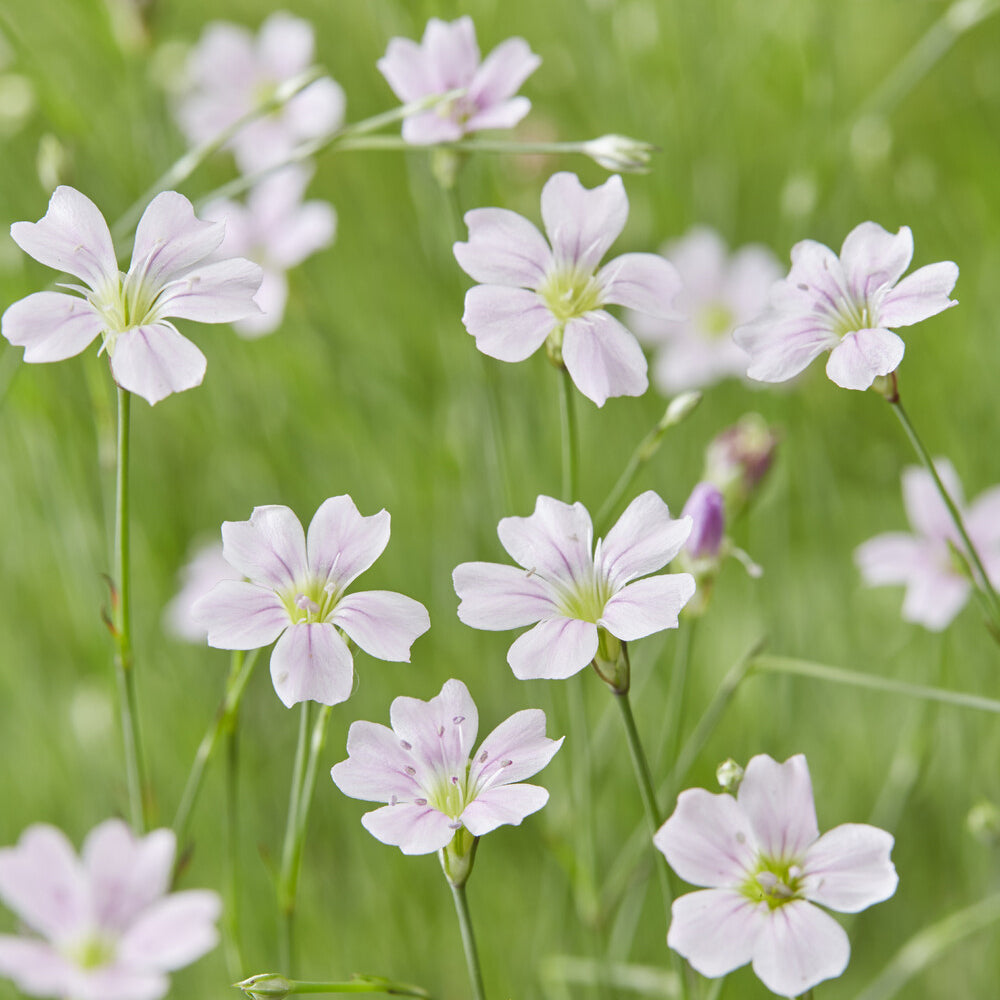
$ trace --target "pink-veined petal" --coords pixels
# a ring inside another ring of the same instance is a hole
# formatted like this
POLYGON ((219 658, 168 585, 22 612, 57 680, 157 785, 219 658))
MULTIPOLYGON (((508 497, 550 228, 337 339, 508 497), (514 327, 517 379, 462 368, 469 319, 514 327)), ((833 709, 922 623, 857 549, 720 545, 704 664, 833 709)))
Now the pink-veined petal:
POLYGON ((385 661, 410 662, 410 648, 415 640, 430 628, 429 614, 423 604, 405 595, 388 591, 369 591, 349 594, 340 600, 330 620, 339 627, 361 648, 370 655, 385 661))
POLYGON ((390 718, 393 731, 411 748, 420 781, 430 781, 436 774, 448 777, 465 774, 469 756, 478 731, 478 711, 464 683, 453 678, 444 683, 440 693, 427 701, 409 697, 396 697, 390 707, 390 718))
POLYGON ((551 739, 545 736, 546 719, 543 711, 536 709, 518 711, 499 725, 484 739, 469 770, 469 786, 474 789, 518 782, 535 774, 547 765, 562 744, 563 739, 551 739))
POLYGON ((875 586, 902 584, 927 571, 930 554, 927 543, 916 536, 899 532, 892 532, 879 535, 858 546, 854 554, 854 560, 866 585, 875 586))
POLYGON ((153 405, 173 393, 183 391, 200 385, 205 373, 207 362, 199 348, 167 322, 158 322, 151 325, 129 329, 117 336, 111 357, 111 373, 119 386, 142 397, 153 405))
POLYGON ((472 562, 459 565, 453 572, 453 585, 461 602, 457 611, 459 619, 470 627, 488 630, 504 630, 532 624, 557 613, 550 586, 539 577, 519 567, 483 562, 472 562))
POLYGON ((124 934, 118 945, 120 958, 131 965, 158 971, 168 971, 181 968, 191 963, 214 948, 220 938, 215 924, 221 913, 221 901, 217 893, 207 890, 187 890, 170 894, 151 906, 124 934))
POLYGON ((889 856, 895 840, 888 832, 866 824, 843 824, 824 834, 807 851, 803 866, 803 894, 810 900, 841 912, 858 912, 893 895, 898 883, 898 876, 889 856))
POLYGON ((376 66, 398 98, 405 103, 416 101, 433 92, 434 85, 429 75, 425 56, 420 46, 411 39, 396 37, 390 39, 384 56, 376 62, 376 66))
POLYGON ((569 504, 543 495, 537 497, 534 512, 528 517, 515 516, 503 518, 498 525, 497 533, 503 547, 520 566, 532 573, 537 573, 549 581, 568 583, 588 579, 593 567, 592 542, 593 527, 589 513, 580 502, 569 504))
POLYGON ((752 758, 747 765, 737 796, 738 804, 747 816, 763 854, 774 861, 800 862, 804 852, 818 836, 818 831, 810 777, 805 757, 801 754, 793 756, 782 764, 763 753, 752 758))
POLYGON ((827 376, 840 387, 862 391, 869 388, 876 377, 886 375, 894 371, 902 361, 905 351, 905 343, 894 333, 884 329, 864 329, 846 335, 830 354, 826 367, 827 376))
POLYGON ((353 660, 348 648, 334 626, 328 623, 301 623, 288 627, 275 646, 270 661, 271 678, 276 692, 286 707, 309 700, 326 705, 334 705, 348 700, 353 688, 353 660))
POLYGON ((548 802, 549 792, 542 787, 529 784, 506 784, 501 786, 494 786, 481 793, 463 811, 460 818, 464 826, 475 836, 480 836, 492 831, 501 825, 519 825, 525 817, 541 809, 548 802))
POLYGON ((387 805, 363 815, 362 824, 376 839, 385 844, 399 847, 404 854, 411 855, 431 853, 445 847, 452 839, 457 828, 451 818, 433 807, 400 802, 395 805, 387 805))
POLYGON ((599 187, 589 190, 584 188, 576 175, 568 172, 553 174, 544 186, 541 196, 541 211, 546 231, 558 265, 574 267, 584 271, 593 271, 624 227, 628 214, 629 206, 621 178, 615 174, 599 187))
POLYGON ((480 54, 476 40, 474 24, 469 16, 463 16, 449 23, 433 17, 428 20, 422 39, 421 46, 425 54, 427 64, 435 82, 435 90, 442 92, 461 87, 466 87, 471 81, 480 62, 480 54))
POLYGON ((62 293, 44 291, 32 294, 10 305, 2 316, 2 334, 11 344, 25 348, 24 361, 30 363, 42 363, 62 360, 79 354, 102 332, 106 323, 86 300, 62 293))
POLYGON ((410 800, 421 795, 414 758, 394 731, 384 725, 363 721, 355 721, 350 727, 347 740, 348 759, 333 766, 330 776, 342 793, 354 798, 372 801, 390 802, 395 798, 410 800))
POLYGON ((468 242, 456 242, 452 248, 460 267, 474 280, 483 284, 531 288, 536 289, 543 284, 551 256, 548 244, 535 226, 521 215, 505 209, 487 208, 466 212, 464 220, 469 230, 468 242))
POLYGON ((733 332, 734 341, 750 357, 746 376, 757 381, 774 382, 786 381, 799 374, 820 354, 838 344, 839 340, 830 330, 828 321, 821 315, 784 315, 771 308, 754 321, 736 328, 733 332))
POLYGON ((756 943, 768 919, 767 904, 753 902, 740 892, 726 889, 709 889, 680 896, 672 905, 672 919, 667 938, 667 945, 687 960, 695 970, 708 977, 715 978, 723 976, 748 963, 752 958, 756 943))
POLYGON ((894 287, 887 291, 878 308, 878 320, 881 325, 887 327, 907 326, 921 321, 942 312, 959 303, 949 298, 958 277, 958 266, 952 262, 939 262, 921 268, 906 277, 894 287))
POLYGON ((520 679, 559 679, 568 678, 586 667, 596 655, 598 644, 598 632, 595 624, 574 619, 560 617, 541 622, 516 640, 509 649, 507 658, 514 674, 520 679))
POLYGON ((472 115, 465 123, 465 129, 466 133, 482 130, 512 128, 522 120, 530 111, 531 103, 527 97, 519 96, 488 107, 472 115))
POLYGON ((677 556, 687 540, 692 529, 691 517, 672 518, 666 503, 652 490, 643 493, 631 502, 603 541, 601 551, 601 566, 606 577, 615 589, 634 579, 660 569, 677 556))
POLYGON ((260 287, 263 277, 263 270, 259 265, 243 258, 233 258, 205 264, 187 272, 164 286, 157 303, 156 315, 181 318, 206 323, 228 323, 258 314, 260 310, 253 297, 260 287))
POLYGON ((630 583, 611 597, 606 603, 598 624, 623 641, 632 641, 665 629, 678 627, 678 614, 695 592, 695 579, 690 573, 677 573, 650 577, 630 583))
MULTIPOLYGON (((927 538, 938 539, 955 537, 955 528, 950 514, 930 473, 923 467, 911 466, 904 469, 902 476, 902 487, 904 504, 909 522, 917 532, 927 538)), ((961 483, 952 463, 946 458, 939 457, 933 460, 935 469, 949 495, 961 511, 964 504, 964 495, 961 483)))
POLYGON ((362 573, 373 565, 386 548, 390 537, 391 516, 383 509, 372 515, 362 516, 350 496, 342 495, 326 499, 316 511, 308 529, 307 546, 309 571, 312 576, 331 583, 339 590, 343 590, 362 573))
POLYGON ((508 362, 519 362, 531 356, 545 341, 556 325, 556 319, 540 297, 530 290, 496 285, 476 285, 466 293, 462 322, 476 341, 477 348, 486 355, 508 362))
POLYGON ((863 301, 880 288, 895 284, 903 274, 911 261, 913 252, 913 241, 910 229, 904 226, 894 235, 876 223, 868 221, 860 224, 848 234, 842 245, 840 258, 850 292, 855 299, 863 301))
POLYGON ((799 997, 822 981, 843 974, 849 960, 850 948, 846 932, 832 917, 805 900, 796 900, 777 908, 768 915, 754 945, 753 970, 768 989, 783 997, 799 997))
POLYGON ((513 96, 524 82, 541 64, 541 58, 532 52, 527 42, 521 37, 511 37, 495 47, 476 70, 468 88, 468 97, 478 108, 488 108, 505 101, 513 96))
POLYGON ((611 260, 598 272, 596 279, 601 288, 602 303, 625 306, 642 313, 663 319, 680 319, 681 315, 673 302, 681 290, 681 279, 675 267, 661 256, 650 253, 627 253, 611 260))
POLYGON ((290 613, 273 590, 247 581, 221 581, 195 603, 191 615, 207 634, 207 644, 215 648, 252 650, 269 646, 291 623, 290 613))
POLYGON ((648 387, 647 362, 640 346, 632 333, 608 313, 602 310, 595 310, 570 320, 566 324, 562 353, 566 367, 578 389, 598 406, 602 406, 609 397, 642 395, 648 387))
POLYGON ((226 560, 237 570, 252 582, 273 589, 291 588, 307 577, 308 571, 305 534, 299 520, 291 509, 282 505, 266 505, 255 507, 248 521, 225 521, 222 526, 223 550, 226 560))

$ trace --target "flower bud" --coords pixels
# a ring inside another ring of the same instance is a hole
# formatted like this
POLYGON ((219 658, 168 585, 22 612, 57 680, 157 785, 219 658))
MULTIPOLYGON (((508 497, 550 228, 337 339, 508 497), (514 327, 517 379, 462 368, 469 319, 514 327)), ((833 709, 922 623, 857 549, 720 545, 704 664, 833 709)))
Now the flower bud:
POLYGON ((682 511, 682 516, 690 516, 693 521, 693 526, 685 547, 689 555, 696 560, 718 558, 725 530, 725 518, 724 501, 721 491, 710 482, 700 482, 694 488, 682 511))
POLYGON ((1000 843, 1000 810, 994 802, 986 799, 981 799, 971 808, 966 818, 966 827, 970 834, 982 843, 990 846, 994 846, 1000 843))
POLYGON ((242 990, 250 1000, 282 1000, 290 995, 293 984, 279 973, 266 973, 252 976, 245 980, 234 985, 242 990))
POLYGON ((703 393, 696 390, 682 393, 674 397, 668 405, 664 415, 657 425, 661 430, 665 430, 678 424, 688 417, 699 405, 703 398, 703 393))
POLYGON ((744 768, 733 759, 729 758, 718 766, 716 773, 717 781, 724 791, 736 795, 744 775, 744 768))
POLYGON ((725 430, 715 437, 706 450, 705 471, 703 478, 717 487, 725 497, 730 517, 735 517, 744 507, 772 465, 779 438, 760 414, 750 413, 743 416, 737 424, 725 430))
POLYGON ((621 135, 610 134, 582 143, 582 151, 601 166, 610 171, 632 172, 641 173, 649 169, 650 154, 657 148, 653 145, 621 135))

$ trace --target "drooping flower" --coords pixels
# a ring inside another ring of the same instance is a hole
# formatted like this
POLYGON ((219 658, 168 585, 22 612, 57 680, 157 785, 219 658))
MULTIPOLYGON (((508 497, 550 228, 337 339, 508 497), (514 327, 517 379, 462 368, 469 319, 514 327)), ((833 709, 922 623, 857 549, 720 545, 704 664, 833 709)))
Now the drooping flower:
POLYGON ((304 192, 310 178, 310 170, 292 165, 271 175, 250 191, 245 205, 229 200, 214 201, 203 210, 205 218, 224 222, 227 230, 219 253, 244 256, 259 264, 263 270, 263 280, 255 299, 261 313, 235 322, 234 327, 241 335, 251 338, 273 332, 282 322, 288 293, 287 271, 332 242, 336 226, 336 214, 331 204, 316 200, 302 202, 304 192))
POLYGON ((215 925, 222 907, 217 893, 203 889, 170 893, 175 847, 174 833, 164 828, 137 838, 121 820, 113 819, 100 824, 86 838, 80 858, 60 830, 42 823, 27 828, 16 846, 0 850, 0 897, 32 933, 0 936, 0 974, 10 977, 25 994, 62 1000, 156 1000, 166 994, 170 985, 166 973, 186 966, 215 947, 218 937, 215 925))
POLYGON ((194 607, 198 600, 207 594, 222 580, 242 580, 243 576, 225 559, 221 542, 212 542, 197 549, 180 571, 181 588, 164 609, 163 622, 166 630, 178 638, 191 642, 205 643, 207 630, 194 618, 194 607))
POLYGON ((408 116, 403 120, 402 135, 406 142, 420 145, 459 140, 467 134, 481 130, 511 128, 527 115, 531 105, 527 98, 515 95, 522 84, 541 62, 522 38, 511 38, 498 45, 482 62, 471 17, 465 16, 449 23, 433 17, 428 21, 420 44, 405 38, 392 38, 377 66, 397 97, 405 104, 463 88, 464 94, 429 110, 408 116))
POLYGON ((678 271, 683 286, 675 304, 683 319, 662 318, 640 313, 628 316, 628 323, 642 341, 656 350, 653 368, 653 381, 666 394, 706 387, 732 376, 746 376, 747 354, 731 339, 734 328, 755 318, 766 307, 769 288, 781 275, 780 265, 772 252, 763 246, 747 244, 730 255, 722 238, 707 226, 695 226, 679 240, 667 244, 660 252, 678 271))
POLYGON ((754 972, 770 991, 785 997, 799 997, 821 981, 843 974, 851 951, 845 930, 819 906, 853 914, 892 896, 899 880, 889 857, 894 837, 868 824, 843 824, 819 836, 808 765, 801 754, 781 763, 760 754, 749 761, 735 797, 694 788, 681 793, 675 810, 653 839, 681 879, 707 889, 678 897, 673 903, 668 945, 687 959, 700 974, 716 979, 752 961, 754 972))
POLYGON ((948 298, 959 275, 954 262, 930 263, 900 281, 913 256, 913 241, 910 229, 904 226, 894 235, 872 221, 858 225, 844 240, 839 257, 828 247, 813 240, 800 241, 791 250, 792 267, 787 277, 773 284, 768 307, 757 319, 734 330, 734 341, 750 355, 749 378, 776 383, 794 377, 824 351, 831 351, 826 368, 829 378, 843 388, 866 390, 877 376, 889 375, 901 363, 906 345, 891 329, 911 325, 935 315, 958 303, 948 298))
POLYGON ((388 803, 362 817, 363 826, 382 843, 398 846, 406 854, 429 853, 446 847, 461 828, 478 838, 504 824, 516 825, 546 804, 549 793, 542 787, 521 782, 545 767, 564 741, 545 737, 545 713, 536 709, 519 711, 495 728, 469 760, 478 729, 478 711, 464 683, 453 679, 446 682, 439 694, 428 701, 398 696, 390 707, 391 728, 361 720, 350 725, 347 744, 349 759, 332 767, 331 777, 341 791, 354 798, 388 803))
POLYGON ((79 354, 99 335, 117 384, 154 404, 167 395, 200 385, 206 368, 206 357, 168 321, 168 316, 208 323, 233 322, 258 311, 252 297, 261 283, 261 268, 243 258, 217 259, 212 257, 224 238, 224 225, 198 220, 188 199, 175 192, 162 192, 150 202, 138 224, 128 274, 119 272, 108 226, 95 204, 77 190, 62 185, 53 193, 45 216, 38 223, 20 222, 11 225, 11 237, 27 253, 45 265, 81 278, 85 285, 68 285, 80 296, 50 291, 37 292, 11 305, 2 316, 2 333, 12 344, 25 347, 25 362, 54 362, 79 354))
MULTIPOLYGON (((176 110, 177 122, 192 145, 209 141, 247 114, 271 101, 281 86, 308 71, 314 58, 314 35, 311 23, 279 10, 265 19, 256 38, 246 27, 226 22, 209 23, 188 58, 188 87, 176 110)), ((258 171, 286 160, 302 142, 331 133, 342 125, 346 103, 342 88, 330 77, 323 77, 310 84, 277 109, 243 127, 229 143, 242 172, 258 171)))
MULTIPOLYGON (((972 587, 967 571, 949 545, 964 553, 964 547, 948 511, 928 471, 920 467, 908 467, 902 477, 904 504, 909 521, 915 533, 889 532, 872 538, 855 549, 855 560, 866 584, 870 586, 905 585, 906 589, 901 617, 935 631, 946 628, 969 599, 972 587)), ((987 490, 965 509, 961 484, 952 464, 946 458, 938 458, 934 464, 947 490, 962 512, 967 531, 993 584, 1000 587, 1000 485, 987 490)))
POLYGON ((225 649, 256 649, 278 640, 271 654, 270 669, 275 691, 286 707, 309 699, 329 706, 347 700, 353 688, 353 656, 341 632, 372 656, 384 660, 409 662, 411 644, 431 626, 425 606, 397 592, 371 591, 344 595, 349 584, 375 562, 390 540, 390 515, 384 510, 370 516, 361 516, 349 495, 327 499, 318 509, 305 535, 297 517, 288 507, 277 505, 256 507, 248 521, 222 523, 224 557, 247 580, 221 582, 195 605, 194 617, 207 629, 209 645, 225 649))
POLYGON ((620 176, 613 176, 597 189, 585 190, 574 173, 553 174, 542 190, 541 209, 549 243, 531 222, 510 210, 492 208, 472 210, 465 215, 470 240, 453 245, 459 265, 480 284, 467 291, 463 322, 483 353, 503 361, 522 361, 545 343, 552 358, 564 364, 578 389, 600 407, 610 396, 641 395, 648 386, 646 360, 634 336, 603 307, 617 304, 661 318, 678 318, 672 303, 681 283, 673 265, 654 253, 627 253, 598 268, 600 260, 623 229, 628 215, 628 202, 620 176))
POLYGON ((651 490, 634 499, 605 538, 594 544, 591 517, 581 503, 567 504, 546 496, 539 496, 532 516, 504 518, 497 527, 501 543, 520 567, 481 562, 462 563, 454 571, 453 582, 461 601, 457 615, 467 625, 489 631, 535 626, 513 642, 507 660, 517 678, 567 678, 584 668, 616 641, 629 642, 678 625, 678 613, 695 591, 693 576, 686 573, 648 576, 675 558, 691 532, 691 518, 672 519, 665 503, 651 490))

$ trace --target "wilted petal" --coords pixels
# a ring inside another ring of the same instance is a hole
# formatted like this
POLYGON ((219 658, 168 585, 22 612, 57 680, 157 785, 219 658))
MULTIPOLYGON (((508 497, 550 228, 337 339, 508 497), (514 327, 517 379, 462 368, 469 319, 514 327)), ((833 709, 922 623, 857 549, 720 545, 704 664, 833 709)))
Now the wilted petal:
POLYGON ((644 637, 667 628, 677 628, 679 612, 695 593, 695 578, 688 573, 655 576, 630 583, 610 598, 606 603, 598 624, 623 641, 630 641, 644 637))
POLYGON ((224 223, 200 221, 196 216, 190 200, 175 191, 163 191, 150 202, 138 223, 129 271, 129 279, 136 278, 148 287, 160 287, 212 254, 222 243, 225 231, 224 223))
POLYGON ((868 221, 860 224, 848 234, 843 243, 840 258, 850 291, 855 298, 863 301, 880 288, 896 283, 908 267, 913 255, 913 239, 909 227, 903 226, 896 234, 892 234, 876 223, 868 221))
POLYGON ((194 344, 167 322, 159 322, 151 325, 128 329, 116 337, 111 360, 112 375, 119 386, 144 398, 152 405, 173 393, 183 391, 201 385, 206 367, 206 357, 194 344))
POLYGON ((832 351, 827 363, 826 372, 830 379, 840 386, 848 389, 863 390, 870 387, 876 376, 884 376, 894 371, 902 361, 905 350, 905 344, 896 334, 884 329, 864 329, 846 335, 832 351))
POLYGON ((526 79, 541 64, 541 58, 532 52, 527 42, 523 38, 513 37, 496 46, 476 70, 468 89, 468 97, 478 108, 485 108, 505 101, 514 95, 526 79))
POLYGON ((451 818, 426 804, 422 806, 402 802, 395 805, 389 805, 365 814, 362 818, 362 824, 376 839, 385 844, 399 847, 404 854, 411 855, 431 853, 445 847, 452 839, 455 833, 451 818))
POLYGON ((516 640, 509 649, 507 660, 517 678, 522 679, 534 679, 539 678, 560 679, 569 677, 583 669, 592 661, 597 652, 598 642, 597 625, 571 618, 554 618, 540 623, 516 640))
POLYGON ((399 736, 386 726, 357 720, 350 727, 347 740, 348 759, 333 766, 330 776, 341 792, 349 796, 363 800, 389 802, 394 798, 409 799, 421 796, 416 776, 415 757, 404 747, 399 736))
POLYGON ((675 267, 661 256, 649 253, 628 253, 613 259, 598 272, 596 279, 602 288, 601 297, 603 303, 625 306, 640 312, 663 319, 679 319, 681 315, 674 304, 674 300, 681 290, 681 279, 675 267))
POLYGON ((615 589, 632 580, 658 570, 675 558, 689 537, 693 525, 690 517, 672 518, 666 503, 652 490, 643 493, 631 502, 603 541, 601 565, 605 575, 615 589))
POLYGON ((924 541, 913 535, 895 532, 876 536, 855 549, 854 558, 865 583, 870 586, 888 585, 905 583, 928 569, 928 547, 924 541))
POLYGON ((504 209, 486 208, 466 212, 464 219, 469 230, 469 242, 455 242, 453 251, 459 264, 470 277, 479 283, 505 286, 521 286, 534 289, 542 285, 551 256, 548 244, 535 226, 521 215, 504 209))
POLYGON ((169 971, 188 965, 215 947, 219 937, 215 924, 221 913, 221 901, 217 893, 206 890, 189 890, 171 894, 149 907, 121 938, 118 947, 118 954, 126 963, 157 971, 169 971))
POLYGON ((539 348, 556 325, 556 319, 539 296, 528 290, 496 285, 477 285, 467 291, 462 321, 468 332, 475 338, 478 350, 501 361, 514 362, 525 360, 539 348))
POLYGON ((893 895, 899 879, 889 856, 895 840, 887 831, 865 824, 843 824, 824 834, 808 849, 803 866, 804 895, 812 901, 842 912, 858 912, 893 895))
POLYGON ((548 496, 538 496, 533 514, 527 517, 506 517, 499 522, 497 533, 504 548, 517 563, 533 574, 537 573, 549 581, 569 582, 582 580, 592 572, 592 524, 589 513, 581 503, 568 504, 548 496))
POLYGON ((30 363, 59 361, 80 354, 102 331, 106 323, 86 300, 62 293, 44 291, 32 294, 12 304, 4 313, 2 319, 2 334, 11 344, 25 348, 24 361, 30 363))
POLYGON ((261 312, 253 297, 261 285, 263 270, 259 265, 243 258, 232 258, 203 265, 187 272, 164 287, 157 302, 156 315, 181 318, 207 323, 229 323, 261 312))
POLYGON ((569 320, 566 325, 562 352, 565 365, 578 389, 598 406, 602 406, 609 397, 642 395, 648 387, 647 363, 639 344, 631 333, 607 312, 597 310, 569 320))
POLYGON ((287 609, 272 589, 242 581, 221 581, 212 590, 197 601, 192 609, 192 615, 207 633, 207 643, 215 648, 245 650, 262 648, 271 644, 292 621, 287 609))
POLYGON ((949 298, 958 277, 958 266, 952 262, 940 262, 922 267, 908 276, 893 288, 889 289, 881 301, 878 311, 879 323, 886 327, 908 326, 937 314, 959 303, 949 298))
POLYGON ((349 494, 326 499, 318 509, 309 526, 307 544, 309 572, 312 576, 334 583, 339 590, 345 588, 358 576, 374 564, 388 544, 391 528, 389 513, 383 509, 373 515, 362 516, 349 494))
POLYGON ((353 660, 348 648, 331 623, 301 623, 288 628, 274 647, 270 663, 272 682, 281 701, 288 707, 300 702, 310 700, 326 705, 334 705, 347 700, 353 688, 353 660))
POLYGON ((818 831, 810 777, 805 757, 799 754, 781 764, 766 755, 757 755, 748 762, 738 793, 737 802, 749 820, 763 854, 776 861, 800 859, 804 852, 818 836, 818 831))
POLYGON ((474 788, 515 783, 533 775, 546 766, 562 744, 562 739, 555 740, 545 737, 546 718, 543 710, 529 709, 515 713, 497 727, 484 739, 469 770, 469 784, 474 788))
POLYGON ((274 589, 292 588, 307 576, 306 538, 300 522, 292 510, 284 505, 266 505, 255 507, 249 520, 236 522, 226 521, 221 525, 225 559, 244 576, 253 582, 274 589))
POLYGON ((673 902, 672 918, 667 940, 668 946, 685 958, 695 970, 708 977, 715 978, 725 975, 750 961, 757 941, 768 919, 767 904, 755 904, 740 892, 722 889, 711 889, 683 895, 673 902))
POLYGON ((479 794, 463 811, 460 818, 467 829, 475 836, 480 836, 492 831, 501 825, 519 825, 525 817, 541 809, 548 802, 549 794, 546 789, 530 784, 507 784, 493 787, 479 794))
POLYGON ((591 190, 583 188, 577 176, 568 172, 561 172, 552 176, 544 186, 541 196, 541 211, 547 233, 558 263, 590 271, 594 269, 623 229, 628 215, 628 201, 620 176, 612 176, 603 185, 591 190))
POLYGON ((460 620, 470 627, 489 630, 503 630, 520 627, 537 622, 556 613, 556 607, 549 585, 539 577, 519 567, 482 562, 460 564, 453 572, 454 588, 461 601, 457 612, 460 620))
POLYGON ((370 591, 347 595, 340 600, 330 621, 344 631, 354 642, 370 655, 386 661, 410 662, 410 646, 416 639, 430 628, 430 622, 426 608, 419 602, 402 594, 386 591, 370 591))
POLYGON ((440 693, 428 701, 407 697, 396 697, 390 707, 390 717, 393 730, 399 738, 409 744, 421 777, 425 775, 444 774, 448 776, 464 774, 470 753, 478 732, 478 711, 465 685, 460 681, 452 679, 445 682, 440 693))

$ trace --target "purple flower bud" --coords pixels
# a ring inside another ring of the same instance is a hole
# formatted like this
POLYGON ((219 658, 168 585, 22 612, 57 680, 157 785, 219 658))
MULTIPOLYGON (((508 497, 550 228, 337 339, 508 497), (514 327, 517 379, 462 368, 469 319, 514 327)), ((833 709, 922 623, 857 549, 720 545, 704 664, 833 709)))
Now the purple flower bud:
POLYGON ((759 414, 750 413, 743 416, 738 423, 717 435, 707 448, 704 478, 723 492, 729 503, 730 514, 735 515, 743 506, 771 467, 779 439, 775 432, 759 414))
POLYGON ((707 482, 700 482, 693 490, 682 512, 682 516, 690 516, 693 521, 693 527, 686 544, 686 550, 695 559, 714 558, 718 555, 725 528, 725 506, 723 496, 716 486, 707 482))

